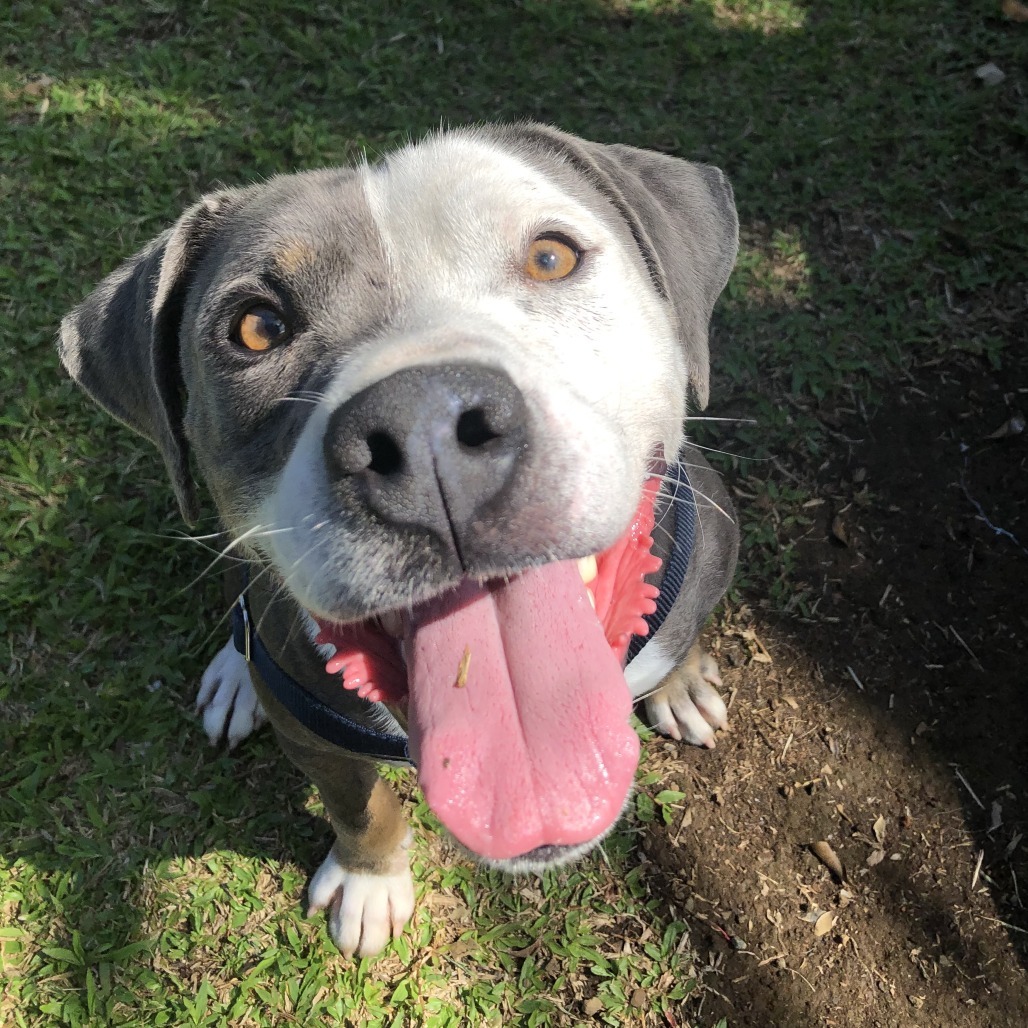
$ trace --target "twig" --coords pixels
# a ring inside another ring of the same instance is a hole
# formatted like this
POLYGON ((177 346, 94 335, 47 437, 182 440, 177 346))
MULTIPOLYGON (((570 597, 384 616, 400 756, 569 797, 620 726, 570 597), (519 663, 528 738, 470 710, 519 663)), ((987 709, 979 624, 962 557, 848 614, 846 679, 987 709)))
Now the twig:
POLYGON ((1028 930, 993 917, 982 915, 978 915, 984 920, 996 923, 1011 930, 1024 934, 1028 934, 1028 930))
POLYGON ((979 671, 984 669, 976 655, 956 630, 954 626, 950 625, 949 629, 960 644, 971 657, 974 662, 978 667, 979 671))
POLYGON ((852 679, 855 683, 860 691, 865 691, 865 687, 857 675, 851 667, 847 665, 847 670, 852 679))
POLYGON ((984 810, 985 806, 976 794, 967 780, 958 768, 954 768, 955 773, 968 792, 979 807, 984 810))
POLYGON ((975 889, 978 879, 984 857, 984 850, 980 850, 977 859, 972 877, 971 886, 972 891, 975 889))

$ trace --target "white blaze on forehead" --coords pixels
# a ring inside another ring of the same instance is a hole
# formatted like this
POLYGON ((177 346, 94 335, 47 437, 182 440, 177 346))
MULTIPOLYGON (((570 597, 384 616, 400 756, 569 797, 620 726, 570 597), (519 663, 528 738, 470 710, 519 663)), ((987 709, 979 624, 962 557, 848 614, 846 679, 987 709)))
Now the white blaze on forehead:
POLYGON ((609 416, 627 436, 629 449, 662 443, 668 453, 679 446, 685 387, 683 361, 666 306, 656 294, 638 255, 611 224, 540 171, 492 142, 459 133, 433 137, 395 153, 384 164, 363 170, 365 194, 390 263, 391 285, 399 299, 398 331, 416 335, 414 359, 448 360, 486 338, 491 361, 502 365, 523 390, 542 383, 554 401, 561 386, 586 400, 597 414, 609 416), (520 273, 527 246, 537 234, 548 231, 564 232, 585 251, 588 264, 573 280, 547 284, 528 282, 520 273))
POLYGON ((545 176, 494 145, 457 134, 429 139, 391 155, 387 161, 366 171, 364 190, 401 287, 453 288, 466 298, 468 284, 496 281, 498 272, 510 272, 510 261, 515 244, 527 244, 526 232, 569 223, 588 238, 577 241, 590 244, 606 233, 594 215, 555 186, 545 176))

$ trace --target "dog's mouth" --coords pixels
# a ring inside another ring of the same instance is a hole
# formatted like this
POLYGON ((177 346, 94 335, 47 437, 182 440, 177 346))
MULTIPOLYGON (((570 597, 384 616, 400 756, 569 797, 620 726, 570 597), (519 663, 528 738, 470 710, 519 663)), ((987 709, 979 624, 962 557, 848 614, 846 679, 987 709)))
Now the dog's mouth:
POLYGON ((485 582, 469 579, 406 612, 344 625, 319 620, 318 642, 336 647, 325 669, 365 699, 406 706, 410 749, 428 805, 460 843, 489 861, 509 860, 544 848, 576 846, 600 838, 620 815, 638 763, 639 741, 629 722, 632 700, 622 669, 630 639, 649 630, 643 616, 653 612, 658 589, 643 580, 662 563, 651 553, 655 502, 661 479, 650 477, 629 528, 607 551, 579 560, 558 561, 485 582))

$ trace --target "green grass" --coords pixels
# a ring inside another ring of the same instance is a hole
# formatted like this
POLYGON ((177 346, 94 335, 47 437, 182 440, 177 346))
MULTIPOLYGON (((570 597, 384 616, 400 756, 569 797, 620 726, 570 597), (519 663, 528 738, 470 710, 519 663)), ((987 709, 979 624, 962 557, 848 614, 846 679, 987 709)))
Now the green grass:
MULTIPOLYGON (((731 0, 681 2, 355 3, 32 0, 7 4, 0 15, 0 534, 0 712, 2 719, 0 902, 1 1019, 5 1025, 521 1024, 577 1023, 586 1000, 598 997, 600 1023, 687 1023, 694 1007, 686 995, 703 973, 681 905, 632 845, 634 827, 675 807, 654 782, 602 857, 572 871, 515 883, 475 869, 423 832, 416 851, 422 899, 410 934, 378 962, 348 963, 333 953, 321 920, 303 921, 300 904, 307 872, 322 858, 329 836, 306 786, 262 735, 233 758, 207 750, 189 707, 200 671, 224 632, 214 581, 186 588, 205 565, 204 553, 172 537, 180 524, 155 454, 89 405, 59 372, 52 344, 61 313, 205 189, 380 152, 442 123, 533 117, 593 138, 658 148, 725 167, 736 188, 744 245, 715 328, 714 414, 755 418, 756 425, 699 427, 703 440, 739 455, 721 462, 741 492, 746 553, 740 585, 748 598, 803 611, 790 580, 789 540, 804 527, 805 484, 778 469, 814 466, 830 444, 825 412, 878 404, 892 379, 913 365, 971 355, 1000 367, 1024 317, 1027 32, 1001 18, 996 3, 731 0), (973 70, 991 59, 1009 76, 999 87, 982 86, 973 70)), ((415 823, 427 815, 412 797, 415 823)))

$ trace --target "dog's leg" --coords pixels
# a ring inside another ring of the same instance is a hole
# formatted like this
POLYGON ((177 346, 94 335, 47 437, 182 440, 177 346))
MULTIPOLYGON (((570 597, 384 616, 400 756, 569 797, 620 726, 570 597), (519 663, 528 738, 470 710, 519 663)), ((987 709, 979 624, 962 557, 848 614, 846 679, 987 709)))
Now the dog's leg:
POLYGON ((723 686, 717 664, 696 642, 681 665, 667 675, 645 701, 649 724, 665 735, 694 744, 713 748, 715 729, 727 727, 727 710, 717 690, 723 686))
POLYGON ((330 787, 322 788, 322 797, 337 834, 335 843, 308 886, 308 917, 327 907, 330 935, 344 955, 373 956, 402 931, 414 910, 414 888, 409 863, 411 832, 404 822, 397 797, 388 785, 373 772, 374 779, 364 812, 356 812, 357 801, 366 787, 366 779, 351 780, 345 796, 340 796, 339 779, 334 777, 335 794, 330 787))
POLYGON ((409 862, 411 835, 396 793, 380 777, 373 761, 351 755, 319 738, 283 712, 258 678, 258 693, 266 709, 272 712, 271 720, 284 753, 316 786, 336 835, 334 845, 308 885, 308 917, 327 908, 330 935, 344 955, 373 956, 402 931, 414 910, 414 888, 409 862))
POLYGON ((247 664, 230 639, 209 664, 202 677, 195 708, 203 717, 204 729, 212 745, 219 745, 224 738, 231 749, 265 723, 267 717, 253 686, 247 664))

